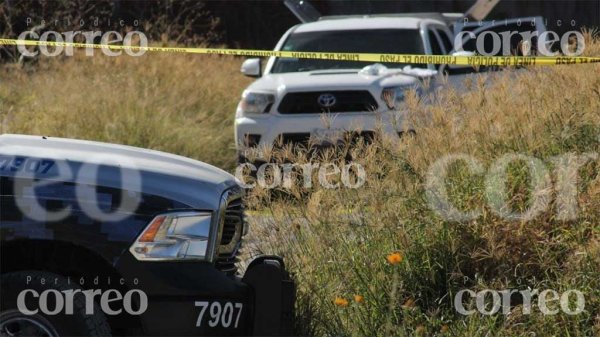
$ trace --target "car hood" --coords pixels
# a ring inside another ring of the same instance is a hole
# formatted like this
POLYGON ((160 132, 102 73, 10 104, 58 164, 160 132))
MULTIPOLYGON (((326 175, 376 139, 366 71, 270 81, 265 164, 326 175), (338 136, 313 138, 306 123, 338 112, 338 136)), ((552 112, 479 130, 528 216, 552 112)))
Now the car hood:
POLYGON ((358 70, 333 70, 305 72, 267 74, 253 83, 248 89, 260 91, 272 91, 276 90, 278 93, 298 91, 366 89, 373 89, 396 86, 412 85, 418 83, 420 77, 416 74, 404 73, 399 69, 391 69, 381 74, 374 74, 374 75, 362 73, 358 70))
MULTIPOLYGON (((218 208, 221 194, 226 190, 236 185, 235 178, 227 172, 202 162, 167 153, 128 146, 89 141, 37 136, 13 135, 0 135, 0 156, 35 158, 52 161, 56 163, 46 172, 39 170, 35 172, 35 177, 73 182, 80 184, 85 184, 130 190, 159 196, 182 203, 193 208, 214 210, 218 208)), ((0 174, 17 176, 27 174, 26 170, 1 170, 0 174)))

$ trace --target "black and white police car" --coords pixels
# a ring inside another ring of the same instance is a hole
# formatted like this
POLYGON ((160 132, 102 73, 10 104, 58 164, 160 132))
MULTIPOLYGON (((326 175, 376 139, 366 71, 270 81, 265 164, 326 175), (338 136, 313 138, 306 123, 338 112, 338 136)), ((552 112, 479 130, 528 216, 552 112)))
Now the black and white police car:
POLYGON ((238 275, 236 264, 242 238, 247 229, 243 214, 242 193, 233 176, 219 169, 195 160, 160 152, 125 146, 78 140, 18 135, 0 135, 0 336, 95 336, 118 335, 290 335, 292 331, 295 288, 281 258, 273 256, 258 257, 249 264, 243 276, 238 275))

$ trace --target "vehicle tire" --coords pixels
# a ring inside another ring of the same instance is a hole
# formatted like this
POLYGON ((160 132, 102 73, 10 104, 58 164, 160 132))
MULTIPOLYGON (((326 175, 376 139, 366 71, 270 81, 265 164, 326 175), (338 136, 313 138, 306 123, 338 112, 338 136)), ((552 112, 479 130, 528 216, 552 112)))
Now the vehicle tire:
MULTIPOLYGON (((110 336, 110 329, 105 316, 98 304, 94 302, 93 314, 86 314, 85 296, 77 292, 73 297, 73 313, 66 315, 65 310, 67 304, 63 303, 63 309, 55 315, 48 315, 39 310, 33 315, 26 314, 19 310, 17 300, 19 293, 25 290, 32 290, 40 294, 45 291, 52 290, 59 291, 81 289, 75 280, 70 281, 59 275, 47 272, 35 271, 23 271, 5 274, 0 277, 0 336, 46 336, 50 337, 65 336, 110 336), (43 285, 41 279, 46 280, 43 285)), ((40 297, 35 298, 30 292, 25 298, 26 310, 34 311, 40 307, 40 297)), ((56 297, 48 294, 48 312, 56 309, 56 297)))

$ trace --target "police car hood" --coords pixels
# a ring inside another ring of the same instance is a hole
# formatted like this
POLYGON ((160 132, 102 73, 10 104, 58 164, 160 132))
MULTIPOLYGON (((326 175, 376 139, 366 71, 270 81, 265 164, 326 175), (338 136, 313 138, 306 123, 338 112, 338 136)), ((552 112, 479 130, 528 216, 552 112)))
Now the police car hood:
POLYGON ((37 136, 13 135, 0 135, 0 156, 35 158, 55 163, 46 172, 43 168, 49 165, 36 165, 34 161, 27 159, 26 163, 34 162, 12 170, 3 170, 2 175, 34 175, 41 178, 122 189, 159 196, 182 203, 193 208, 214 210, 218 208, 221 194, 226 190, 236 185, 235 178, 227 172, 202 162, 176 155, 128 146, 89 141, 37 136))

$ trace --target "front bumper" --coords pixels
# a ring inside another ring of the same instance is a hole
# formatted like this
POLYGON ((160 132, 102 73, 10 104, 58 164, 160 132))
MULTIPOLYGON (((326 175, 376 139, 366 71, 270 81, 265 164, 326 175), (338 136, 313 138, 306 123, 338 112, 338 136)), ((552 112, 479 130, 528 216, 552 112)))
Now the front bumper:
POLYGON ((250 335, 265 336, 291 335, 293 327, 295 286, 286 270, 281 258, 266 256, 257 258, 251 262, 242 278, 227 276, 209 263, 200 262, 151 262, 139 263, 132 257, 124 257, 120 264, 120 270, 124 279, 128 281, 130 288, 142 290, 148 296, 147 310, 138 317, 144 336, 246 336, 250 335))
POLYGON ((385 134, 396 135, 406 130, 413 130, 408 121, 406 111, 386 111, 384 112, 348 113, 326 114, 300 114, 296 115, 266 114, 254 116, 238 116, 235 121, 235 137, 238 150, 242 150, 246 146, 269 147, 275 144, 280 136, 304 134, 314 135, 325 130, 356 131, 363 131, 372 132, 381 129, 385 134), (256 144, 247 144, 249 137, 258 140, 256 144))

